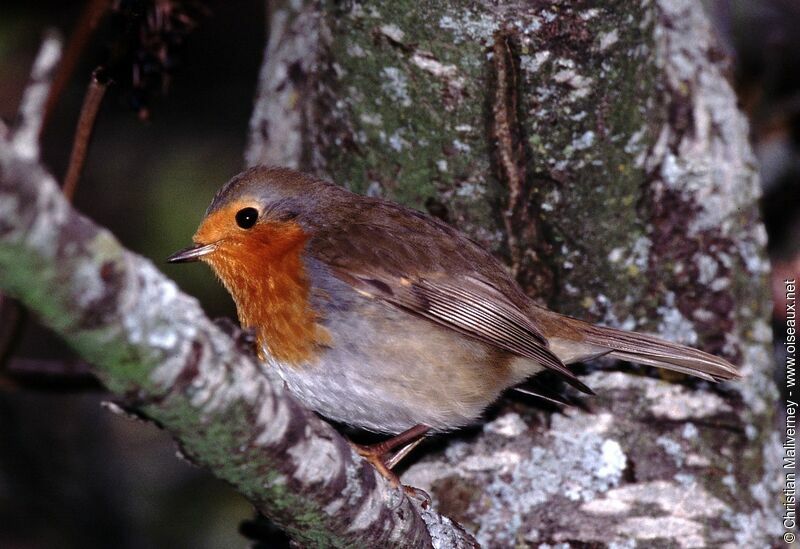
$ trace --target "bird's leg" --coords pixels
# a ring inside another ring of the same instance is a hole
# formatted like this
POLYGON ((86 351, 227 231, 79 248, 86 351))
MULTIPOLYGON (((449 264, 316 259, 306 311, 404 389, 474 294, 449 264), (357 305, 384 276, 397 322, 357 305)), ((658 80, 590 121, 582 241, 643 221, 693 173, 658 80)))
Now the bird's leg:
POLYGON ((419 424, 395 436, 375 444, 361 447, 366 452, 373 455, 385 456, 386 454, 399 447, 404 446, 421 438, 430 430, 430 427, 422 424, 419 424))
POLYGON ((386 462, 386 466, 390 469, 392 469, 410 453, 417 446, 424 440, 424 437, 421 437, 405 445, 390 458, 386 462))
POLYGON ((380 474, 396 487, 401 485, 398 476, 390 470, 423 440, 424 435, 431 429, 427 425, 419 424, 395 436, 381 442, 370 445, 360 445, 351 443, 358 454, 371 463, 380 474), (393 456, 387 455, 397 448, 401 449, 393 456))

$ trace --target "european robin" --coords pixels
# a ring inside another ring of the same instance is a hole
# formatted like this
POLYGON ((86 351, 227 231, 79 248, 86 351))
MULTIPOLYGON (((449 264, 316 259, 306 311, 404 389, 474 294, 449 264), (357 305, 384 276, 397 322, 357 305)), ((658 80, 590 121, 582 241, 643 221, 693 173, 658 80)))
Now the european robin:
POLYGON ((280 375, 292 393, 313 410, 330 419, 364 429, 398 436, 361 451, 390 479, 386 459, 392 449, 411 446, 429 432, 449 431, 474 422, 501 393, 548 369, 579 389, 592 393, 565 365, 603 355, 687 373, 709 380, 738 378, 737 368, 721 358, 651 336, 593 325, 543 308, 532 301, 498 260, 469 238, 436 218, 382 199, 357 195, 320 179, 285 168, 255 167, 233 178, 217 192, 193 238, 194 245, 171 256, 169 262, 202 261, 210 265, 234 299, 242 327, 253 330, 260 358, 280 375))

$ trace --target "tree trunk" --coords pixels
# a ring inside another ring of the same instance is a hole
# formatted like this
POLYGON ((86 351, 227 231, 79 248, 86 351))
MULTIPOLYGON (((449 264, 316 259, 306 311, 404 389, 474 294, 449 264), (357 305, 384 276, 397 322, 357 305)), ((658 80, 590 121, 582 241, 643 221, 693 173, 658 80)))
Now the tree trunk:
POLYGON ((382 1, 367 3, 271 2, 270 34, 253 117, 247 162, 289 165, 325 176, 358 192, 384 196, 444 218, 502 257, 528 293, 557 311, 609 325, 655 333, 725 356, 741 366, 745 380, 716 386, 629 367, 613 373, 589 366, 585 380, 599 396, 561 413, 541 414, 532 405, 506 401, 493 411, 483 429, 447 439, 444 451, 429 452, 405 473, 403 481, 430 491, 439 510, 472 529, 487 547, 558 542, 669 544, 677 546, 761 545, 780 536, 779 461, 766 277, 765 233, 758 214, 759 186, 746 124, 725 76, 727 65, 699 3, 669 0, 592 3, 561 1, 531 3, 382 1))

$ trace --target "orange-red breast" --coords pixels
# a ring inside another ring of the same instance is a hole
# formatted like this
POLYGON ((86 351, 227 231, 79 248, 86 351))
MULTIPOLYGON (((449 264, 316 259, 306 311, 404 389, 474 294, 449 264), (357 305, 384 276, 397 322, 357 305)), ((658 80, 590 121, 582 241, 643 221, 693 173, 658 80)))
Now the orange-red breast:
POLYGON ((423 213, 381 199, 357 195, 335 185, 289 169, 257 167, 236 176, 218 191, 193 239, 195 245, 170 256, 172 262, 201 260, 209 264, 234 298, 242 327, 254 330, 261 358, 283 378, 291 391, 310 408, 331 419, 376 432, 398 434, 410 429, 403 443, 428 430, 447 431, 472 423, 502 392, 545 370, 553 370, 574 386, 590 392, 565 365, 603 355, 678 371, 711 380, 738 378, 737 368, 719 357, 650 336, 592 325, 537 306, 492 255, 452 227, 423 213))

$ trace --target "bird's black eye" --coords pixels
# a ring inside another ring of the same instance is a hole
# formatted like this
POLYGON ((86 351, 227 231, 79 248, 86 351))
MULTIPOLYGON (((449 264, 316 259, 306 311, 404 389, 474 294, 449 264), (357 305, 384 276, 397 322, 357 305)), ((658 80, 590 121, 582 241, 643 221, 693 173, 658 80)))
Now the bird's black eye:
POLYGON ((254 226, 258 218, 258 210, 252 207, 248 207, 240 210, 236 213, 235 219, 238 226, 244 229, 248 229, 254 226))

